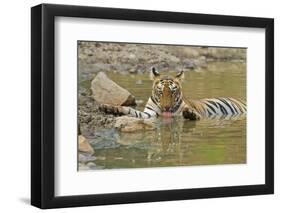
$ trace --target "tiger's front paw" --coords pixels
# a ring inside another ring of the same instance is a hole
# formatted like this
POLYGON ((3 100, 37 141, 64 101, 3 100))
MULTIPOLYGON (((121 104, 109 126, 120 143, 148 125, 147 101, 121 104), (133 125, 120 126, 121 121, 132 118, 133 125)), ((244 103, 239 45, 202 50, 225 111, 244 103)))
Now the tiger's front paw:
POLYGON ((106 113, 110 114, 119 115, 123 115, 122 110, 122 106, 114 106, 107 104, 100 104, 99 109, 100 110, 106 113))
POLYGON ((201 116, 196 112, 192 109, 186 108, 185 108, 183 112, 183 116, 185 119, 194 120, 200 120, 201 116))

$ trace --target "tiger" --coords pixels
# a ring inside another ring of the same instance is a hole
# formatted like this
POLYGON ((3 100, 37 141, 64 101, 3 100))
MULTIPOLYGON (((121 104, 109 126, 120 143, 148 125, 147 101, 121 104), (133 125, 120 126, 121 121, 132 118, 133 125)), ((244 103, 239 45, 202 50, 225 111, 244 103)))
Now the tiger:
POLYGON ((138 118, 147 119, 161 116, 166 117, 181 116, 186 119, 191 120, 199 120, 205 118, 221 118, 241 116, 246 114, 247 110, 246 103, 240 100, 229 97, 210 98, 200 99, 199 100, 185 99, 182 92, 182 87, 181 83, 184 78, 184 72, 183 70, 177 73, 175 77, 160 74, 158 70, 154 67, 152 67, 150 77, 153 82, 152 89, 152 93, 146 104, 143 112, 127 106, 113 106, 106 104, 101 104, 100 108, 103 112, 119 115, 126 115, 138 118))

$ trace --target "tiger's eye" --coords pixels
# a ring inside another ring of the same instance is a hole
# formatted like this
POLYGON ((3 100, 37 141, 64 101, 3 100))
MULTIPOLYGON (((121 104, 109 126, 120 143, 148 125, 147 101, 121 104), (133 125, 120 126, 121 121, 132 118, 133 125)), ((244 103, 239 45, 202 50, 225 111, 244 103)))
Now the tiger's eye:
POLYGON ((178 89, 175 85, 175 87, 171 87, 173 88, 170 90, 175 91, 178 89))
POLYGON ((157 86, 156 88, 157 90, 161 90, 161 86, 157 86))

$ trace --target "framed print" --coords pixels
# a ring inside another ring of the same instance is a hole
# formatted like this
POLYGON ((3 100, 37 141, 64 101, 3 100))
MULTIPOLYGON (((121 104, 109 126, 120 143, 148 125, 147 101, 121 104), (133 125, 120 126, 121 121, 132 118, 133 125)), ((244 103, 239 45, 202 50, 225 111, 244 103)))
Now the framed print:
POLYGON ((244 17, 140 10, 119 9, 95 7, 42 4, 31 8, 31 84, 32 107, 31 172, 31 204, 40 208, 52 208, 97 205, 146 202, 267 194, 273 194, 274 188, 274 20, 269 18, 244 17))

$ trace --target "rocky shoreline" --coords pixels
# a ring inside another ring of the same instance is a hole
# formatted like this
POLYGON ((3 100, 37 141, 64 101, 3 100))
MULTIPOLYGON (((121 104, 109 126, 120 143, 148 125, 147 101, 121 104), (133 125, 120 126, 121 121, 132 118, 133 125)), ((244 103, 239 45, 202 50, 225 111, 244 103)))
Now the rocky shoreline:
POLYGON ((107 114, 99 110, 99 103, 94 100, 91 96, 85 95, 79 95, 79 96, 78 117, 80 126, 80 130, 81 134, 86 136, 90 136, 94 134, 97 127, 102 128, 111 128, 113 127, 116 120, 116 117, 113 115, 107 114))
MULTIPOLYGON (((92 81, 90 90, 83 89, 79 90, 78 119, 79 124, 78 129, 79 134, 78 138, 79 142, 78 152, 79 162, 79 169, 83 170, 83 169, 87 170, 90 168, 94 169, 95 165, 94 162, 96 158, 94 155, 94 146, 99 146, 99 140, 103 138, 100 136, 102 129, 116 129, 116 131, 127 132, 127 133, 145 130, 154 130, 155 126, 153 121, 149 119, 147 120, 129 117, 127 116, 121 116, 117 117, 111 114, 107 114, 100 109, 101 104, 109 104, 115 106, 121 105, 124 106, 135 106, 136 104, 135 97, 126 90, 118 85, 107 77, 105 73, 99 72, 92 81), (105 84, 107 88, 103 88, 105 84)), ((109 133, 103 133, 106 134, 111 134, 109 130, 109 133)), ((100 146, 107 146, 105 144, 100 146)))
POLYGON ((246 48, 219 48, 203 46, 202 47, 190 46, 164 45, 148 45, 136 44, 101 42, 92 42, 80 41, 78 44, 78 52, 79 74, 80 79, 88 79, 95 74, 102 72, 117 72, 123 74, 139 74, 148 73, 153 65, 162 71, 173 70, 190 70, 203 68, 207 66, 207 62, 212 61, 246 61, 246 48))

